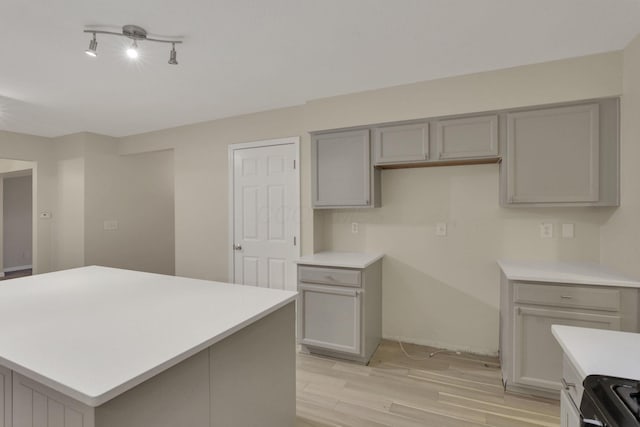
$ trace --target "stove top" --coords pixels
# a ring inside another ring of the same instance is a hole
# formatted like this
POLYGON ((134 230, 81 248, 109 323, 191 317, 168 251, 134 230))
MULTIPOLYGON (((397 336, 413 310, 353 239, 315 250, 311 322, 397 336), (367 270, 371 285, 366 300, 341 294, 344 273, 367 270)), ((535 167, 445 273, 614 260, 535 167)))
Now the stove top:
POLYGON ((584 418, 600 421, 605 427, 640 427, 640 381, 599 375, 590 375, 583 381, 584 391, 580 409, 584 418))

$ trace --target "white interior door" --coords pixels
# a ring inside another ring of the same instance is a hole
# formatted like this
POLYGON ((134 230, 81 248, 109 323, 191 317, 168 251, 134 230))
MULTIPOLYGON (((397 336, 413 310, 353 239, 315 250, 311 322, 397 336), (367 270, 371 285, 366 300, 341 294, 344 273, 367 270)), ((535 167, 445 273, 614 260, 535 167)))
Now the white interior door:
POLYGON ((293 261, 299 254, 299 175, 297 169, 298 143, 284 143, 276 145, 256 146, 252 144, 245 148, 231 147, 232 174, 233 211, 232 238, 233 252, 232 281, 241 284, 279 289, 296 290, 296 270, 293 261))

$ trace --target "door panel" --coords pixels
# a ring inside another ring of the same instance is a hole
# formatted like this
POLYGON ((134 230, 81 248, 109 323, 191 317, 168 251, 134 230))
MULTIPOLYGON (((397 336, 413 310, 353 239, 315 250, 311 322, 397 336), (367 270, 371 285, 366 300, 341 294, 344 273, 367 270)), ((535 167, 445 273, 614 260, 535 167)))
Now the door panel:
POLYGON ((241 284, 264 287, 295 290, 295 266, 292 261, 297 255, 297 221, 299 206, 297 176, 295 171, 296 149, 295 144, 286 144, 233 150, 233 244, 236 249, 233 253, 233 282, 241 284))
POLYGON ((515 307, 515 315, 514 340, 515 344, 514 355, 514 383, 555 390, 560 390, 561 386, 560 381, 562 374, 562 351, 559 345, 551 333, 551 326, 555 324, 590 328, 616 330, 620 330, 620 316, 615 316, 581 312, 573 312, 550 309, 523 307, 515 307))
POLYGON ((346 289, 337 287, 300 284, 298 288, 300 293, 300 302, 303 306, 298 309, 303 315, 298 331, 300 335, 300 343, 313 346, 354 354, 361 354, 361 291, 356 289, 346 289))

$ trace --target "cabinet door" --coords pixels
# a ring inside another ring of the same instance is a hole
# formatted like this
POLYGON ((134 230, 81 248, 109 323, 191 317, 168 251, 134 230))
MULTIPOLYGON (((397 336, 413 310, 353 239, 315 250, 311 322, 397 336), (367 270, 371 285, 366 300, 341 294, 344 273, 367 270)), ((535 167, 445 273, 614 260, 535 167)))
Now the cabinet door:
POLYGON ((388 164, 414 162, 421 162, 429 159, 429 128, 428 123, 421 123, 417 124, 403 125, 381 127, 374 129, 374 152, 375 164, 388 164))
POLYGON ((581 420, 580 415, 576 406, 571 399, 571 397, 565 392, 567 391, 562 390, 560 398, 560 409, 561 427, 581 427, 581 420))
POLYGON ((312 138, 312 172, 314 207, 348 207, 369 206, 371 202, 370 192, 371 162, 370 155, 369 130, 361 130, 328 134, 317 135, 312 138))
POLYGON ((94 409, 84 405, 72 399, 20 375, 14 373, 13 378, 13 427, 94 427, 94 409))
POLYGON ((506 203, 526 203, 597 202, 599 198, 599 104, 594 104, 519 112, 507 114, 507 148, 506 165, 507 173, 506 203))
POLYGON ((0 365, 0 427, 12 427, 12 393, 11 389, 12 379, 12 371, 0 365))
POLYGON ((351 289, 334 286, 327 286, 299 284, 300 302, 298 309, 299 321, 298 333, 302 344, 358 355, 361 353, 361 295, 362 291, 358 289, 351 289))
POLYGON ((551 328, 553 324, 574 326, 590 328, 616 330, 620 329, 620 316, 598 314, 582 312, 572 312, 553 309, 525 307, 516 306, 514 316, 514 354, 513 373, 514 383, 551 390, 560 390, 561 386, 560 381, 562 374, 562 351, 559 345, 551 333, 551 328))
POLYGON ((498 156, 498 119, 497 115, 491 115, 487 116, 472 117, 444 120, 440 120, 436 122, 436 141, 438 149, 438 155, 440 160, 481 158, 498 156))

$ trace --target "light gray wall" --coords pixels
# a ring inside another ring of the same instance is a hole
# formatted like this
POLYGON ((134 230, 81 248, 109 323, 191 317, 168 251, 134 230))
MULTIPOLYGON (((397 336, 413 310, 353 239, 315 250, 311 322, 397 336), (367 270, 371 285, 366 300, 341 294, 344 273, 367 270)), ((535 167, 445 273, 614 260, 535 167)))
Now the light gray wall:
POLYGON ((504 257, 562 260, 599 260, 600 226, 610 212, 605 210, 575 209, 508 210, 498 207, 498 165, 467 166, 387 171, 382 172, 382 209, 314 212, 310 209, 310 142, 308 131, 343 127, 619 95, 622 91, 622 53, 609 53, 432 81, 312 101, 302 106, 237 117, 128 137, 121 139, 121 152, 131 153, 170 148, 175 148, 176 245, 176 270, 179 275, 226 280, 229 250, 227 207, 228 188, 226 151, 228 144, 287 136, 301 136, 302 245, 304 254, 321 249, 383 252, 387 254, 383 264, 383 333, 386 337, 488 353, 495 353, 498 347, 499 277, 496 259, 504 257), (540 239, 537 228, 542 220, 555 223, 570 222, 576 224, 576 239, 540 239), (438 221, 449 223, 449 236, 437 239, 433 229, 438 221), (359 234, 351 234, 350 225, 354 220, 361 224, 359 234))
POLYGON ((3 265, 4 269, 23 266, 31 266, 32 262, 32 175, 18 177, 4 178, 3 205, 3 265))
MULTIPOLYGON (((56 204, 57 194, 57 179, 55 155, 55 146, 51 139, 30 135, 19 134, 0 130, 0 158, 27 161, 33 162, 33 178, 36 182, 35 189, 35 208, 36 212, 53 210, 56 204)), ((53 235, 55 231, 55 227, 50 220, 36 219, 34 227, 34 243, 35 247, 33 263, 35 272, 41 273, 56 270, 53 258, 53 235)))
POLYGON ((621 105, 621 181, 621 203, 601 230, 602 241, 601 252, 602 262, 636 278, 640 278, 640 170, 638 166, 640 162, 640 122, 638 118, 640 114, 640 35, 625 48, 624 55, 623 80, 623 95, 621 105))
POLYGON ((165 274, 175 274, 175 243, 173 151, 167 150, 121 156, 117 154, 117 140, 92 134, 87 141, 85 153, 85 204, 84 237, 85 263, 165 274), (118 221, 118 230, 104 230, 104 221, 118 221))

